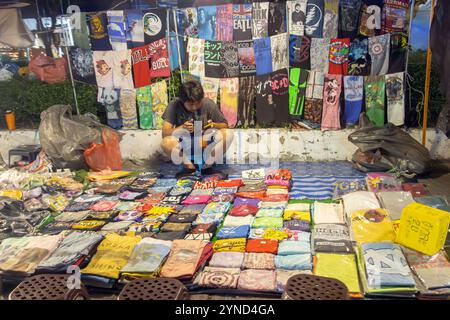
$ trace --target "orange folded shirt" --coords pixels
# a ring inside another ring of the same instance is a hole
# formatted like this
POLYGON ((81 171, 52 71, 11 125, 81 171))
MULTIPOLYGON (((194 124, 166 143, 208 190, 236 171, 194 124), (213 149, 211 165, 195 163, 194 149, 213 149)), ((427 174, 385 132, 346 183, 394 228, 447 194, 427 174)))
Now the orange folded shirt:
POLYGON ((249 239, 247 242, 246 248, 246 252, 261 253, 268 253, 277 254, 278 246, 278 242, 277 240, 269 239, 249 239))

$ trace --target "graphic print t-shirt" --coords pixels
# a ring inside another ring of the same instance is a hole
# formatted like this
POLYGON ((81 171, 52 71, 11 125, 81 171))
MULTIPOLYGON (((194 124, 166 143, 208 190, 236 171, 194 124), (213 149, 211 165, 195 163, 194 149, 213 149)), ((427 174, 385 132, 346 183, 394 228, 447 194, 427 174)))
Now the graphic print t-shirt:
POLYGON ((244 40, 252 40, 252 4, 238 4, 233 6, 233 40, 237 41, 244 40))
POLYGON ((348 75, 370 75, 370 56, 368 52, 368 38, 354 38, 350 45, 349 60, 348 75))
POLYGON ((71 61, 71 67, 72 65, 73 76, 75 80, 84 82, 92 84, 96 83, 94 67, 93 56, 93 52, 89 49, 83 49, 74 47, 70 49, 69 54, 71 61))
POLYGON ((343 38, 347 38, 347 37, 352 39, 356 37, 358 33, 359 19, 362 2, 362 0, 339 0, 339 36, 343 38))
POLYGON ((256 120, 259 125, 267 125, 272 124, 275 120, 275 110, 274 101, 272 93, 271 74, 264 74, 266 75, 256 76, 256 120))
POLYGON ((145 44, 149 44, 153 42, 161 39, 165 37, 167 28, 167 18, 166 9, 153 9, 149 11, 143 13, 143 18, 144 38, 145 44))
POLYGON ((149 50, 150 54, 150 62, 149 60, 150 68, 150 78, 165 77, 170 77, 170 66, 168 52, 167 39, 163 38, 152 43, 148 45, 149 50))
POLYGON ((307 0, 297 0, 293 1, 287 1, 288 10, 289 26, 289 30, 288 30, 291 35, 295 35, 302 36, 304 35, 304 28, 306 20, 306 12, 307 0))
POLYGON ((384 3, 383 10, 382 27, 383 33, 402 32, 406 32, 408 24, 408 15, 410 3, 410 0, 385 0, 384 3))
POLYGON ((113 66, 114 62, 113 55, 113 51, 94 51, 93 54, 95 73, 96 78, 97 86, 105 88, 112 88, 114 84, 113 83, 113 66))
POLYGON ((388 73, 393 73, 404 72, 406 69, 406 58, 407 54, 408 38, 405 33, 392 33, 390 37, 390 46, 389 65, 389 69, 388 73))
POLYGON ((306 87, 308 79, 309 71, 299 68, 290 68, 289 93, 289 109, 291 117, 295 119, 300 119, 302 115, 303 111, 304 103, 305 99, 306 87))
POLYGON ((330 61, 328 73, 331 74, 337 74, 346 75, 348 71, 348 60, 350 41, 349 37, 344 39, 332 39, 330 42, 329 61, 330 61))
POLYGON ((237 44, 238 50, 239 64, 240 76, 251 76, 256 74, 256 68, 255 55, 253 45, 253 41, 238 41, 237 44))
POLYGON ((254 40, 254 46, 256 66, 256 75, 263 75, 272 72, 272 67, 271 44, 271 38, 262 38, 254 40))
POLYGON ((323 31, 324 13, 324 0, 308 0, 306 14, 305 35, 311 37, 318 38, 322 38, 323 31))
POLYGON ((269 2, 268 21, 268 36, 272 36, 287 32, 286 31, 286 2, 269 2))
POLYGON ((219 41, 233 41, 233 30, 234 32, 233 23, 233 4, 227 4, 225 5, 217 6, 217 17, 216 40, 219 41))
POLYGON ((112 47, 110 43, 107 28, 108 23, 106 13, 100 13, 98 14, 94 13, 92 14, 88 14, 86 15, 88 22, 89 30, 91 45, 91 49, 94 51, 105 51, 112 50, 112 47))
POLYGON ((282 126, 290 121, 289 110, 289 79, 287 69, 283 69, 281 70, 272 72, 271 77, 271 82, 273 99, 274 103, 275 113, 275 125, 282 126))
POLYGON ((222 62, 222 47, 224 43, 215 41, 206 40, 204 46, 205 75, 206 77, 219 78, 223 76, 224 72, 222 62))
POLYGON ((299 67, 303 69, 310 69, 310 53, 311 41, 309 37, 305 36, 299 36, 291 35, 289 42, 289 61, 291 67, 299 67))
POLYGON ((374 36, 380 34, 382 25, 381 26, 382 16, 383 0, 364 0, 361 7, 361 11, 359 23, 359 34, 365 36, 374 36))
POLYGON ((144 45, 144 38, 143 19, 142 21, 143 15, 140 10, 128 10, 126 14, 127 24, 127 36, 128 48, 132 48, 137 47, 144 45))
POLYGON ((268 29, 268 20, 269 2, 254 2, 253 4, 252 31, 253 39, 257 39, 267 37, 269 36, 268 29))
POLYGON ((150 75, 150 64, 149 66, 150 52, 147 44, 143 46, 135 48, 133 47, 131 55, 132 55, 133 73, 134 84, 135 88, 138 88, 150 85, 151 84, 150 75))

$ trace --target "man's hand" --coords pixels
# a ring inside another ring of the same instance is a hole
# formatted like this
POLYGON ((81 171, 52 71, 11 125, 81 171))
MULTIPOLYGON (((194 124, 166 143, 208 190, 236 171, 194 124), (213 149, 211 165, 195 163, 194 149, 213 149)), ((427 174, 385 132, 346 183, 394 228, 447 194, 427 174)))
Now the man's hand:
POLYGON ((204 125, 203 129, 207 129, 216 127, 215 126, 215 123, 211 120, 208 120, 206 124, 204 125))
POLYGON ((188 121, 187 121, 182 125, 181 126, 182 128, 189 131, 191 133, 193 133, 194 129, 194 125, 192 120, 188 121))

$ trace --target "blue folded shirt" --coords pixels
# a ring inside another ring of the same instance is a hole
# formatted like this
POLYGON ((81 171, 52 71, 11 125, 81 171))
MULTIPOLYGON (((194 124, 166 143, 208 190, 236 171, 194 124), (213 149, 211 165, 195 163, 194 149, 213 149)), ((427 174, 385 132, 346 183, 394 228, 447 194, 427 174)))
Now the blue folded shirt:
POLYGON ((225 227, 220 229, 217 234, 216 238, 219 239, 241 238, 247 238, 250 229, 250 225, 241 225, 243 226, 231 227, 225 227))

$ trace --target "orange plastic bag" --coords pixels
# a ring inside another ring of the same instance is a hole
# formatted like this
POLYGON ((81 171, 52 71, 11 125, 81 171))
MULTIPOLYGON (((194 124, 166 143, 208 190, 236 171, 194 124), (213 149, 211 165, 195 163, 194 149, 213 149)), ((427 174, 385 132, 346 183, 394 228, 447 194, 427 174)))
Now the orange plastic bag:
POLYGON ((51 84, 62 82, 67 79, 68 71, 68 64, 66 58, 56 59, 41 54, 36 57, 32 59, 29 64, 29 70, 33 73, 42 81, 51 84))
POLYGON ((84 151, 85 160, 88 165, 91 169, 95 171, 110 170, 122 170, 122 161, 119 143, 119 138, 118 134, 111 130, 107 129, 102 129, 102 138, 103 142, 100 144, 92 143, 90 147, 84 151))

